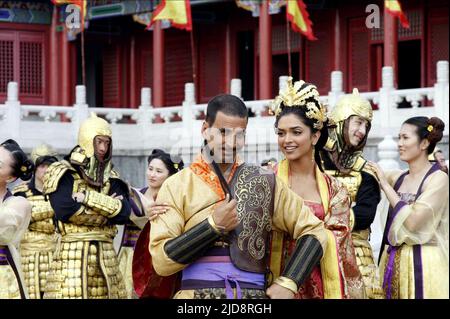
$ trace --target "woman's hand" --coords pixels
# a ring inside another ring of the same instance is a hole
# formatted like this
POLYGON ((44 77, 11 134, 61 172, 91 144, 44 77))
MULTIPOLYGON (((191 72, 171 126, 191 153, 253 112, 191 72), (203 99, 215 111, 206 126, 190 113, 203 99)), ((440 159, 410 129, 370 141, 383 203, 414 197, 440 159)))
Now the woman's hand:
POLYGON ((147 213, 149 217, 149 221, 151 221, 153 220, 160 214, 166 213, 170 207, 167 203, 163 203, 153 202, 147 205, 146 204, 145 210, 147 213))
POLYGON ((374 171, 383 190, 385 190, 387 185, 389 185, 386 177, 383 170, 382 169, 378 164, 374 162, 368 161, 366 165, 368 165, 371 170, 374 171))

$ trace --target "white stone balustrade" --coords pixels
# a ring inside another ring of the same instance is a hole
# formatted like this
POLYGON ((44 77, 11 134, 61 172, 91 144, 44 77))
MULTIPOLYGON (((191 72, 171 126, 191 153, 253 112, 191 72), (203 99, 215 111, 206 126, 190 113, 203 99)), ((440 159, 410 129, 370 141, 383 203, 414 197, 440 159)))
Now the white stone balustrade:
MULTIPOLYGON (((193 140, 198 134, 188 132, 199 130, 206 108, 206 104, 196 104, 195 87, 191 82, 185 85, 185 99, 181 106, 154 108, 151 104, 151 88, 142 88, 140 105, 137 109, 125 108, 90 108, 86 102, 86 87, 76 86, 75 104, 71 107, 36 105, 20 105, 17 83, 11 81, 8 85, 7 99, 4 104, 0 104, 0 138, 16 138, 27 148, 31 148, 38 142, 46 141, 56 147, 67 150, 75 143, 80 123, 89 116, 89 112, 95 112, 111 123, 115 135, 114 144, 115 150, 141 150, 156 147, 169 148, 174 142, 164 137, 171 131, 182 129, 184 133, 176 133, 193 140), (154 120, 160 117, 164 122, 154 120)), ((375 111, 370 138, 379 139, 389 135, 396 136, 400 126, 405 119, 419 115, 440 117, 446 124, 444 135, 448 137, 449 89, 449 61, 438 61, 437 66, 437 81, 433 87, 402 90, 394 89, 392 68, 386 66, 382 70, 382 87, 377 92, 359 92, 362 96, 378 106, 375 111), (405 99, 413 105, 409 108, 398 108, 398 103, 405 99), (430 102, 426 107, 422 107, 425 100, 430 102)), ((270 100, 245 101, 247 106, 255 115, 249 122, 253 128, 270 132, 255 138, 254 142, 271 145, 277 141, 272 138, 274 117, 267 116, 270 100)), ((328 104, 330 111, 344 93, 343 88, 343 75, 341 71, 332 71, 331 76, 331 92, 320 97, 322 102, 328 104)), ((242 84, 240 79, 232 79, 230 86, 231 93, 242 98, 242 84)), ((285 86, 287 76, 282 76, 279 80, 279 86, 285 86)))

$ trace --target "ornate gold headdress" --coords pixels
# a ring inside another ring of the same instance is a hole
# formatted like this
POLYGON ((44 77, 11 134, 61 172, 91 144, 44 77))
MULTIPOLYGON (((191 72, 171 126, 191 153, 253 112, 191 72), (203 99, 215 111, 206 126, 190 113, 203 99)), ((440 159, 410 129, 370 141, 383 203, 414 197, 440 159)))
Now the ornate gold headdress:
POLYGON ((292 84, 293 78, 288 76, 286 87, 282 90, 280 90, 279 95, 271 102, 271 109, 277 117, 285 107, 305 108, 306 109, 305 113, 307 117, 315 122, 313 125, 315 129, 321 130, 323 126, 323 123, 327 121, 327 113, 326 108, 319 100, 319 94, 315 85, 306 83, 302 80, 292 84))

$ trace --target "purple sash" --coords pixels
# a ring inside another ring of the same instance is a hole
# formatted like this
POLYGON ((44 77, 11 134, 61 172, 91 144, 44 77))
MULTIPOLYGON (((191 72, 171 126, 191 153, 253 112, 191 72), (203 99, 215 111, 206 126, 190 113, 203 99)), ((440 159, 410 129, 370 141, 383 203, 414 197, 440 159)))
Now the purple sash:
MULTIPOLYGON (((390 205, 383 237, 379 261, 385 245, 389 245, 387 252, 388 256, 388 260, 384 275, 383 286, 386 290, 386 298, 391 300, 392 294, 392 279, 395 271, 394 266, 396 253, 399 247, 393 246, 388 239, 388 235, 393 222, 398 213, 407 203, 403 201, 399 201, 393 209, 390 205)), ((421 245, 413 245, 414 278, 415 286, 415 299, 423 299, 423 273, 421 253, 421 245)), ((423 183, 429 175, 440 169, 439 165, 436 162, 425 175, 420 184, 415 197, 415 201, 421 195, 423 183)), ((409 174, 409 170, 399 177, 394 186, 394 190, 397 192, 403 182, 405 176, 409 174)))
POLYGON ((264 289, 265 278, 264 274, 244 271, 234 266, 229 256, 207 256, 199 259, 194 263, 185 268, 182 273, 182 285, 181 289, 210 288, 220 286, 225 288, 227 299, 233 299, 234 295, 233 296, 232 286, 236 286, 237 299, 242 299, 242 294, 241 287, 245 288, 264 289), (220 282, 219 286, 216 284, 220 282))

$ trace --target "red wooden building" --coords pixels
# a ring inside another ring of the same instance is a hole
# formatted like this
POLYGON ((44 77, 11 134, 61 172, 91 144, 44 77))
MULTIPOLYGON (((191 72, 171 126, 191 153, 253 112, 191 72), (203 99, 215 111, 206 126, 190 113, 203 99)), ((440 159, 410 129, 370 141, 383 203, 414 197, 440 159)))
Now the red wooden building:
MULTIPOLYGON (((345 91, 357 86, 362 91, 376 91, 381 85, 381 66, 394 64, 398 88, 412 88, 433 86, 436 78, 436 61, 449 59, 448 42, 449 25, 448 1, 409 0, 401 3, 410 23, 410 29, 394 26, 398 31, 384 34, 383 1, 351 1, 305 0, 317 41, 309 41, 295 32, 290 32, 292 57, 293 76, 316 84, 323 95, 330 91, 330 73, 334 70, 343 70, 345 91), (372 2, 380 7, 381 27, 372 29, 366 28, 366 6, 372 2), (393 43, 397 54, 391 58, 383 51, 386 38, 393 43)), ((184 97, 184 84, 192 81, 193 68, 189 33, 175 28, 163 29, 158 25, 151 31, 146 31, 145 26, 134 21, 133 15, 154 9, 151 1, 137 1, 94 0, 89 3, 89 25, 85 32, 85 66, 88 105, 99 107, 138 107, 141 87, 151 87, 154 106, 180 105, 184 97)), ((259 17, 253 17, 251 12, 239 8, 234 0, 191 0, 194 30, 197 103, 204 103, 216 94, 228 91, 231 78, 242 78, 242 95, 245 100, 266 99, 276 95, 278 76, 288 74, 285 8, 277 14, 269 15, 263 3, 259 17)), ((80 34, 70 42, 64 29, 65 22, 63 8, 55 9, 49 0, 40 2, 30 1, 0 1, 0 104, 5 100, 7 83, 13 81, 19 82, 20 94, 19 99, 23 104, 70 105, 74 103, 74 86, 82 82, 82 67, 80 34)))

